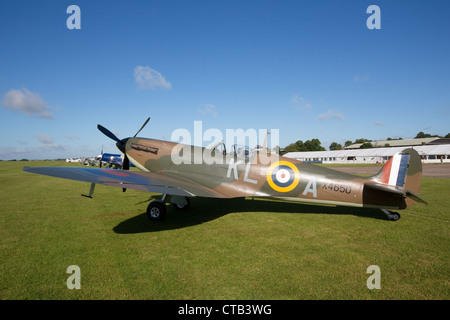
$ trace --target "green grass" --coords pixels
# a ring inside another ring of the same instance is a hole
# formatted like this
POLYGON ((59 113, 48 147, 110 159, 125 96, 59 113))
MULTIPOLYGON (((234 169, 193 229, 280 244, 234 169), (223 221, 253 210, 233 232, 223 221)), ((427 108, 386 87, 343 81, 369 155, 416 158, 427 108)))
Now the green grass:
POLYGON ((121 189, 97 185, 93 200, 79 195, 89 192, 89 184, 27 173, 21 170, 24 165, 67 165, 61 162, 4 162, 0 163, 1 208, 0 221, 0 299, 449 299, 449 263, 450 179, 424 178, 421 195, 430 205, 417 204, 401 213, 403 218, 396 222, 388 221, 379 210, 303 205, 276 201, 244 200, 191 199, 191 210, 184 212, 174 211, 169 205, 167 219, 161 223, 150 222, 145 214, 148 201, 159 195, 132 190, 122 193, 121 189), (66 268, 75 264, 81 268, 81 290, 68 290, 66 268), (368 290, 366 268, 377 264, 381 270, 381 290, 368 290))

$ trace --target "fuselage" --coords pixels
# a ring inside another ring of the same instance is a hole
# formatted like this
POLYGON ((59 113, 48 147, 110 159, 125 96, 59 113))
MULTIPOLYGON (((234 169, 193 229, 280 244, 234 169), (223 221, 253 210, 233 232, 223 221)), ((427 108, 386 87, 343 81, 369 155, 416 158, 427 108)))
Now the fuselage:
POLYGON ((256 152, 250 155, 225 154, 207 148, 185 145, 174 142, 153 139, 139 138, 131 138, 127 141, 125 150, 130 160, 135 166, 144 171, 157 173, 197 184, 214 191, 214 195, 225 198, 246 197, 269 197, 292 201, 348 206, 367 207, 376 207, 392 209, 400 209, 405 206, 403 198, 385 192, 365 189, 363 184, 371 180, 369 178, 352 175, 316 165, 262 152, 256 152))

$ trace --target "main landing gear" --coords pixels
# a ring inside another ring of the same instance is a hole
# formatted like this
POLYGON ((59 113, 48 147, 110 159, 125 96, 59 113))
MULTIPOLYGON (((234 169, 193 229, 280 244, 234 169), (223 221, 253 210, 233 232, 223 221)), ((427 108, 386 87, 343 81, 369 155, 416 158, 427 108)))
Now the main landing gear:
MULTIPOLYGON (((165 203, 167 196, 165 193, 160 200, 155 200, 150 203, 147 208, 147 216, 150 220, 155 221, 160 221, 164 220, 167 212, 167 208, 165 203)), ((176 210, 183 211, 188 210, 190 206, 190 202, 188 197, 175 196, 171 196, 169 201, 173 206, 176 210)))
POLYGON ((400 219, 400 214, 396 212, 385 210, 387 209, 381 209, 381 211, 387 215, 388 219, 392 221, 396 221, 400 219))

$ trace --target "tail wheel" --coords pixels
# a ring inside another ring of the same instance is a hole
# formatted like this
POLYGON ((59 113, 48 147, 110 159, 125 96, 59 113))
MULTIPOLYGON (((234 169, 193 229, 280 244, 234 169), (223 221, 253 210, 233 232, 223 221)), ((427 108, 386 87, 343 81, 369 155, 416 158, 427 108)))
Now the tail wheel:
POLYGON ((385 215, 386 213, 387 218, 391 221, 396 221, 400 219, 400 214, 396 212, 385 210, 387 209, 381 209, 381 210, 385 215))
POLYGON ((390 215, 388 216, 389 220, 394 221, 396 221, 400 219, 400 214, 396 212, 390 212, 390 215))

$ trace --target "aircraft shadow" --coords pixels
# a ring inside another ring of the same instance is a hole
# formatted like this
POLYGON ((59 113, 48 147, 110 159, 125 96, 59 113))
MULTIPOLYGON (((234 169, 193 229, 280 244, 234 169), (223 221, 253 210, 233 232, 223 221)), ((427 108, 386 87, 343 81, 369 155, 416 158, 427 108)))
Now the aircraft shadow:
MULTIPOLYGON (((228 214, 236 212, 264 212, 302 214, 353 215, 360 217, 385 220, 389 220, 379 209, 325 206, 286 202, 280 201, 256 200, 245 200, 244 198, 228 199, 198 198, 191 198, 191 206, 189 210, 185 211, 178 211, 168 204, 167 209, 167 214, 165 220, 157 222, 148 220, 146 212, 120 223, 112 229, 115 233, 126 234, 153 232, 183 228, 200 224, 217 219, 228 214)), ((138 204, 141 204, 149 201, 143 201, 138 204)))

